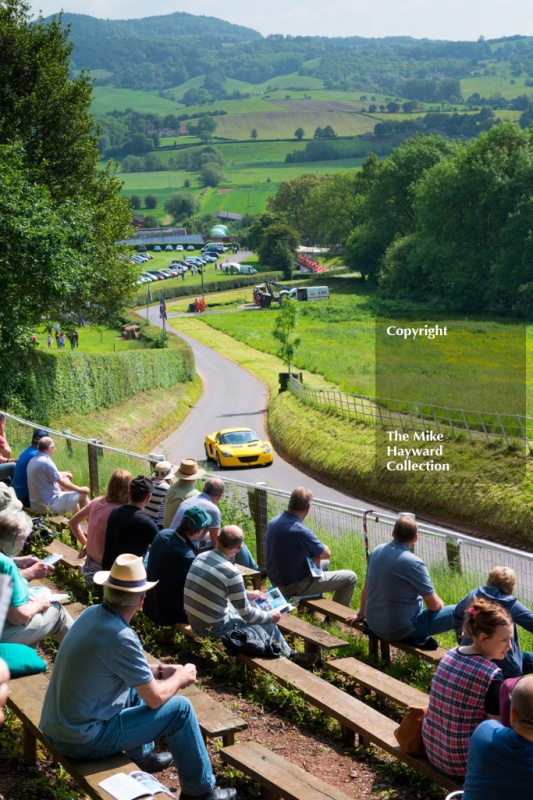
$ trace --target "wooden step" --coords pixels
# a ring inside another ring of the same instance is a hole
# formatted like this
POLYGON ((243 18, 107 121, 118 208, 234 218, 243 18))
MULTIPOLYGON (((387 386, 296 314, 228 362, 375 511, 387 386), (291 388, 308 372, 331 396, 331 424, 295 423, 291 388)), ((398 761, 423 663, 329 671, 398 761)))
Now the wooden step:
MULTIPOLYGON (((377 639, 371 639, 369 636, 369 648, 375 643, 376 649, 370 653, 377 656, 377 643, 380 642, 383 661, 390 662, 390 648, 391 646, 428 662, 436 666, 447 651, 445 648, 440 647, 435 650, 430 651, 424 650, 402 642, 395 642, 377 639)), ((313 611, 321 613, 346 624, 346 618, 356 613, 354 610, 328 599, 324 599, 308 600, 302 599, 300 605, 313 611)), ((364 623, 360 622, 358 623, 352 623, 351 626, 363 633, 364 623)))
POLYGON ((394 732, 398 724, 366 704, 285 658, 273 659, 250 658, 240 655, 236 659, 254 669, 259 669, 271 675, 280 683, 287 688, 298 691, 306 701, 340 723, 343 738, 352 745, 354 741, 354 734, 358 733, 360 745, 374 744, 450 791, 461 788, 454 780, 436 770, 427 759, 408 755, 399 747, 394 736, 394 732))
POLYGON ((292 614, 285 613, 281 615, 281 620, 277 623, 278 627, 283 634, 297 636, 303 639, 305 652, 313 652, 320 653, 321 648, 328 650, 348 646, 349 643, 332 635, 328 632, 292 614))
POLYGON ((237 564, 235 565, 243 577, 245 579, 249 579, 251 582, 255 590, 261 590, 261 571, 250 568, 237 564))
POLYGON ((428 705, 429 695, 366 664, 354 658, 350 657, 332 660, 327 662, 327 667, 347 678, 354 679, 363 687, 401 706, 406 707, 410 705, 419 707, 428 705))
POLYGON ((86 557, 79 558, 79 552, 74 548, 69 546, 58 540, 54 540, 49 544, 43 548, 50 554, 58 554, 62 557, 60 563, 68 567, 79 570, 84 563, 86 557))
POLYGON ((220 755, 222 760, 250 777, 263 788, 262 797, 269 800, 277 800, 281 798, 287 800, 348 800, 347 795, 317 778, 256 742, 246 742, 237 744, 221 750, 220 755))

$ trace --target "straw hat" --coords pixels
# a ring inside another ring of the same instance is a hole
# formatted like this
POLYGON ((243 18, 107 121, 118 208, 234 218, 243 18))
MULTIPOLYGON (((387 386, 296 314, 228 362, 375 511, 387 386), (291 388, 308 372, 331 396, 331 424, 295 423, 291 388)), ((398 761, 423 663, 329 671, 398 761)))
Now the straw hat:
POLYGON ((173 465, 169 462, 165 460, 160 461, 155 465, 154 470, 152 477, 157 480, 169 478, 177 471, 178 467, 173 465))
POLYGON ((116 559, 112 566, 110 571, 99 571, 94 574, 93 579, 96 584, 105 586, 125 592, 136 593, 143 593, 154 587, 159 581, 148 582, 146 571, 143 564, 143 559, 139 556, 128 554, 121 554, 116 559))
POLYGON ((206 473, 204 469, 198 469, 197 462, 194 458, 186 458, 181 461, 179 469, 175 474, 179 478, 183 480, 194 481, 202 476, 206 473))

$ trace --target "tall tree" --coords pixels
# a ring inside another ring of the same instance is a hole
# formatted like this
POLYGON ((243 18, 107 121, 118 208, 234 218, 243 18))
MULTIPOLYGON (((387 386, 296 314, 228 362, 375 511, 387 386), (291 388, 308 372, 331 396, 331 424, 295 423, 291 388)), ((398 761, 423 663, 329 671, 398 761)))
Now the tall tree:
POLYGON ((269 197, 267 201, 267 210, 273 213, 283 215, 289 225, 298 232, 306 244, 309 243, 312 232, 312 220, 314 203, 313 198, 313 191, 326 179, 309 172, 291 180, 282 181, 276 195, 269 197))
POLYGON ((138 268, 123 257, 123 249, 116 245, 117 240, 125 239, 131 231, 131 212, 127 201, 119 197, 120 185, 111 166, 99 171, 98 132, 90 113, 92 83, 85 72, 75 79, 70 79, 70 56, 72 48, 60 17, 46 23, 41 17, 31 22, 29 5, 21 0, 5 0, 0 5, 0 140, 2 166, 2 258, 0 262, 0 284, 3 288, 2 314, 0 318, 0 355, 3 375, 6 364, 18 357, 14 354, 27 343, 27 331, 49 313, 66 320, 71 313, 86 313, 89 306, 91 319, 101 321, 123 310, 134 289, 138 268))
POLYGON ((271 265, 272 256, 276 247, 281 245, 293 255, 293 260, 299 243, 298 234, 285 223, 274 223, 265 229, 260 246, 258 250, 261 263, 267 265, 271 265))

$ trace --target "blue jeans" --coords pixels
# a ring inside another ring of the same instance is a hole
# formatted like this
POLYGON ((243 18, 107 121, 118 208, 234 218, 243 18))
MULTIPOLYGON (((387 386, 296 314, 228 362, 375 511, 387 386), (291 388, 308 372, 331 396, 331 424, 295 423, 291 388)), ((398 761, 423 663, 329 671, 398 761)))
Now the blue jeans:
POLYGON ((7 462, 0 464, 0 481, 3 481, 5 477, 13 478, 15 467, 15 462, 7 462))
POLYGON ((405 643, 426 638, 430 636, 452 630, 454 629, 453 620, 453 613, 456 605, 448 605, 435 612, 425 609, 412 621, 415 631, 408 637, 402 640, 405 643))
POLYGON ((68 757, 86 760, 105 758, 123 751, 142 768, 142 763, 150 754, 155 746, 153 740, 165 734, 176 765, 182 792, 193 796, 209 792, 215 787, 215 779, 194 711, 188 698, 177 695, 172 697, 158 709, 150 709, 132 688, 128 706, 104 723, 100 732, 94 739, 84 743, 66 743, 47 736, 49 742, 60 752, 68 757))
POLYGON ((230 618, 226 623, 222 622, 204 629, 193 626, 193 631, 198 635, 214 639, 217 639, 221 637, 235 629, 248 627, 252 624, 261 625, 261 628, 271 635, 274 641, 280 644, 283 654, 288 658, 292 651, 290 647, 285 640, 275 623, 249 623, 245 621, 234 607, 230 604, 230 618))
POLYGON ((240 566, 256 570, 260 569, 259 568, 247 546, 243 543, 241 549, 235 556, 235 563, 239 564, 240 566))

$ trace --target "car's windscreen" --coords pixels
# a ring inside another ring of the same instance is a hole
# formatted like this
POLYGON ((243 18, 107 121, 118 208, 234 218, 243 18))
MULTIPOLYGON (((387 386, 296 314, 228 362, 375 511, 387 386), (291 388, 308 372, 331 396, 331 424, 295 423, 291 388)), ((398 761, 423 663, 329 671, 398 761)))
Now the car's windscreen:
POLYGON ((243 444, 258 441, 258 437, 256 433, 250 430, 245 430, 241 431, 235 431, 221 435, 220 442, 222 444, 243 444))

